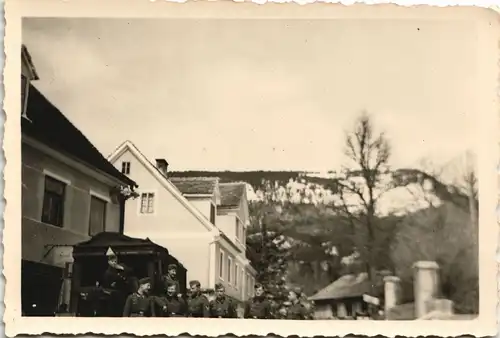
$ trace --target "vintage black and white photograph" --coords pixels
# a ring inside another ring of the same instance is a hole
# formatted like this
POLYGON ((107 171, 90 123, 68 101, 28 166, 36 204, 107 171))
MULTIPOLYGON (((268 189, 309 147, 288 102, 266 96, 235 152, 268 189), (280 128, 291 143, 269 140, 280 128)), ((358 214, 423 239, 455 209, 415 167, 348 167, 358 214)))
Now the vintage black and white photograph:
POLYGON ((461 19, 291 19, 26 17, 22 19, 21 64, 21 121, 22 203, 20 284, 22 317, 66 317, 93 320, 130 316, 134 326, 151 317, 163 317, 165 327, 176 318, 240 319, 249 328, 252 320, 307 322, 384 321, 438 320, 475 322, 480 314, 480 288, 479 229, 496 224, 480 224, 478 144, 482 134, 478 87, 480 81, 477 18, 461 19))

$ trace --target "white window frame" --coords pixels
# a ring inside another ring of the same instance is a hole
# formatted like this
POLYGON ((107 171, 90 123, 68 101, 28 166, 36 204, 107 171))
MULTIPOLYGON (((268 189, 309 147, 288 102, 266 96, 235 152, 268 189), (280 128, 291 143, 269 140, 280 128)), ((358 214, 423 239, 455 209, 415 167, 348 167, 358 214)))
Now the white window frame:
POLYGON ((224 281, 224 270, 225 272, 224 266, 225 258, 225 254, 223 250, 220 250, 219 255, 219 279, 223 281, 224 281))
POLYGON ((233 284, 232 277, 232 272, 233 258, 229 255, 227 255, 227 280, 228 284, 232 285, 233 284))
POLYGON ((145 217, 149 216, 153 216, 157 214, 158 206, 159 205, 158 200, 158 194, 157 190, 142 190, 139 192, 139 196, 137 204, 137 214, 140 216, 145 216, 145 217), (153 212, 151 213, 143 213, 141 212, 142 206, 142 195, 144 194, 153 194, 153 212))
POLYGON ((127 176, 130 175, 131 169, 131 162, 129 161, 122 161, 121 164, 121 170, 122 174, 127 175, 127 176), (125 168, 127 168, 127 164, 126 166, 127 163, 128 165, 128 172, 126 172, 127 170, 125 170, 125 173, 123 169, 124 169, 124 164, 125 164, 125 168))
POLYGON ((43 173, 45 176, 48 176, 54 179, 62 182, 69 186, 70 184, 71 186, 71 180, 65 177, 55 173, 47 169, 45 169, 44 168, 43 173))
POLYGON ((236 289, 240 288, 239 287, 239 280, 238 276, 240 272, 239 265, 238 263, 235 263, 234 271, 233 275, 234 273, 233 279, 234 277, 234 284, 236 289))

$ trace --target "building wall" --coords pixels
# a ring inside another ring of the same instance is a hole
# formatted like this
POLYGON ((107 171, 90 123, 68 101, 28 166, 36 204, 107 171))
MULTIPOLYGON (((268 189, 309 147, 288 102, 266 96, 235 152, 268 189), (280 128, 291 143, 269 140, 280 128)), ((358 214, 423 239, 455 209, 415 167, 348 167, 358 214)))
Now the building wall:
POLYGON ((188 198, 187 196, 188 201, 202 213, 207 219, 208 220, 210 220, 210 212, 211 204, 214 203, 214 200, 210 198, 206 197, 193 197, 189 196, 188 198))
POLYGON ((255 278, 247 268, 242 260, 243 256, 235 249, 227 245, 223 245, 220 241, 216 247, 216 279, 217 283, 221 283, 225 286, 227 294, 243 302, 253 295, 253 286, 255 282, 255 278), (232 260, 232 273, 230 281, 228 279, 228 255, 232 260), (235 283, 234 270, 238 264, 238 272, 237 283, 235 283), (220 274, 221 269, 220 268, 222 262, 222 278, 220 274), (251 280, 249 284, 248 280, 249 276, 251 280), (221 252, 223 257, 221 263, 221 252), (239 255, 241 259, 237 259, 239 255))
POLYGON ((108 198, 106 213, 106 226, 105 231, 119 231, 119 218, 120 210, 118 204, 112 203, 109 192, 110 187, 76 170, 62 162, 46 155, 40 151, 28 145, 22 144, 22 212, 23 216, 22 227, 22 258, 29 261, 46 263, 51 265, 64 266, 64 260, 60 259, 61 255, 71 259, 71 248, 53 250, 47 256, 47 249, 43 246, 48 244, 63 245, 72 245, 89 239, 89 223, 91 191, 108 198), (45 182, 45 175, 54 175, 68 183, 65 193, 63 227, 58 227, 41 222, 45 182))
POLYGON ((114 161, 115 167, 121 170, 122 162, 130 162, 130 175, 140 187, 136 190, 139 194, 149 192, 155 193, 154 204, 154 212, 150 214, 140 214, 141 197, 128 202, 125 209, 125 218, 124 233, 129 236, 139 238, 148 238, 158 244, 167 248, 171 254, 183 264, 187 270, 187 280, 199 280, 203 287, 210 287, 214 282, 209 280, 210 262, 210 243, 214 236, 189 209, 185 206, 170 192, 162 184, 139 160, 133 153, 127 151, 114 161))

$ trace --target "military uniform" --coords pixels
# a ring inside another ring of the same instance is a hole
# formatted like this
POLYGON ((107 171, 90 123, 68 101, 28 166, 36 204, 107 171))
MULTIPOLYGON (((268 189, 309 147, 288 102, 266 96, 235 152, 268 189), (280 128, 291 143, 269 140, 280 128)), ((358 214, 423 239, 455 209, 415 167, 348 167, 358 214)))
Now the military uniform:
POLYGON ((236 310, 232 300, 229 297, 225 296, 223 297, 214 299, 210 304, 210 314, 212 318, 237 318, 236 310))
POLYGON ((166 317, 186 317, 186 304, 184 300, 180 297, 176 295, 170 296, 168 295, 164 297, 157 297, 157 303, 162 309, 162 315, 166 317))
POLYGON ((201 292, 196 294, 192 295, 188 298, 188 317, 210 317, 210 305, 208 300, 201 292))
POLYGON ((133 293, 127 297, 127 298, 123 312, 123 317, 144 317, 151 316, 151 317, 155 316, 155 313, 153 300, 150 296, 141 295, 137 293, 133 293))
POLYGON ((244 318, 261 319, 271 319, 271 306, 268 300, 263 297, 254 297, 248 301, 245 307, 245 311, 244 318))
POLYGON ((293 304, 288 308, 287 315, 287 319, 298 320, 303 320, 308 319, 308 314, 307 310, 303 304, 299 302, 293 304))

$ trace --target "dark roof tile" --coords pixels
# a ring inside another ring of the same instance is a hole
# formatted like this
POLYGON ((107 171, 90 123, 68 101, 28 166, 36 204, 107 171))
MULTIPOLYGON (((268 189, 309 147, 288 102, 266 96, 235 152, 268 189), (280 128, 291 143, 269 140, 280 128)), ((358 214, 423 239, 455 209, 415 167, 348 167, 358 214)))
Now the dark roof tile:
POLYGON ((136 186, 136 183, 116 169, 74 125, 66 118, 62 112, 58 109, 42 94, 34 86, 30 85, 27 107, 27 115, 29 120, 22 118, 22 133, 39 141, 54 149, 66 154, 67 156, 75 158, 101 171, 130 185, 136 186))
POLYGON ((206 195, 214 193, 215 189, 218 184, 218 178, 214 177, 171 177, 169 179, 174 186, 183 194, 194 194, 192 195, 201 194, 206 195))
POLYGON ((236 183, 221 183, 219 186, 221 197, 221 206, 231 207, 234 206, 239 206, 240 203, 246 190, 246 184, 241 182, 236 183))

